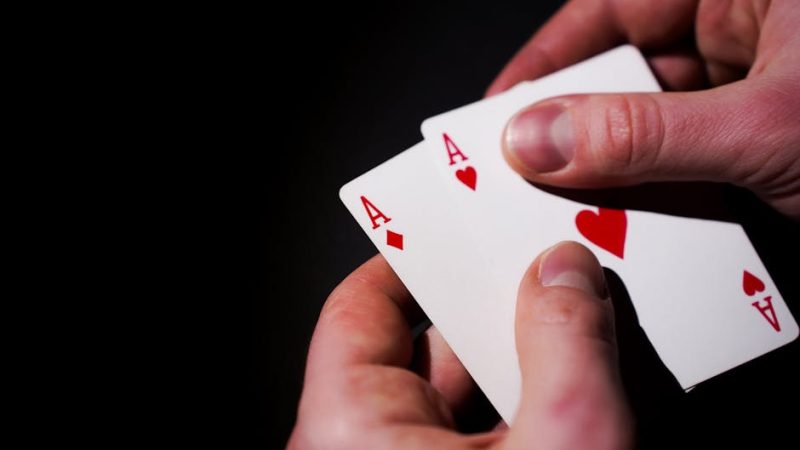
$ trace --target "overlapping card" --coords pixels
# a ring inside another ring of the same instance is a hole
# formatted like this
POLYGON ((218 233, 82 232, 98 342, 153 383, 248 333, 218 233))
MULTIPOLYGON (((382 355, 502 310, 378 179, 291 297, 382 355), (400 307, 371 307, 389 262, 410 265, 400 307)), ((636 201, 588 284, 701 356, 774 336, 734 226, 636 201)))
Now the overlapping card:
POLYGON ((425 140, 345 185, 339 193, 343 202, 408 288, 505 421, 511 424, 520 396, 520 377, 514 340, 514 317, 517 288, 524 272, 537 254, 561 240, 576 240, 593 250, 602 264, 618 273, 628 290, 640 324, 662 361, 685 389, 786 344, 798 337, 798 326, 740 224, 633 209, 615 209, 566 198, 526 182, 505 163, 500 148, 502 131, 510 117, 522 108, 543 99, 564 94, 619 92, 656 92, 661 90, 638 49, 625 45, 538 80, 523 83, 501 94, 428 119, 421 126, 425 140))

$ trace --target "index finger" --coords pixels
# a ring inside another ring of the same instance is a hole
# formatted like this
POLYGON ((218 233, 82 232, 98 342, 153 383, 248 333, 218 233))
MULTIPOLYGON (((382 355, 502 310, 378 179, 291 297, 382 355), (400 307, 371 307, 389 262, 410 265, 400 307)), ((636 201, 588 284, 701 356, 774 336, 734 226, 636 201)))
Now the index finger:
POLYGON ((617 25, 611 2, 594 0, 573 0, 564 5, 515 55, 504 68, 486 92, 486 96, 491 96, 504 91, 522 81, 538 78, 585 59, 621 43, 624 37, 617 25))
POLYGON ((330 295, 321 312, 309 351, 307 371, 307 378, 319 372, 326 373, 348 365, 371 364, 408 366, 412 355, 412 338, 409 323, 421 314, 418 307, 406 288, 381 255, 376 255, 348 276, 330 295))
MULTIPOLYGON (((572 0, 562 7, 517 53, 501 72, 487 91, 487 97, 499 93, 522 81, 538 78, 576 63, 623 43, 627 42, 649 51, 660 53, 691 35, 698 0, 672 0, 668 2, 644 2, 637 0, 572 0)), ((684 57, 677 61, 660 61, 662 76, 676 78, 674 72, 679 72, 686 65, 684 57)))
POLYGON ((443 397, 421 377, 403 367, 410 365, 412 354, 412 339, 410 325, 418 315, 414 300, 383 258, 379 254, 360 267, 344 280, 329 297, 321 313, 310 348, 303 392, 298 410, 298 417, 289 448, 374 448, 373 442, 391 442, 398 448, 458 448, 462 437, 449 429, 454 425, 452 415, 443 397))

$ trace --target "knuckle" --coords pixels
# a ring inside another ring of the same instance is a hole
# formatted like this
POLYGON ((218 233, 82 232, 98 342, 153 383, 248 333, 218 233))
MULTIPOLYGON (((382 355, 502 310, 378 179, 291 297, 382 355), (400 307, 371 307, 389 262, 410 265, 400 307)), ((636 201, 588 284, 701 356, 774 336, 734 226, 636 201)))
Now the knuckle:
POLYGON ((569 334, 591 338, 615 345, 615 338, 613 318, 610 302, 606 301, 602 302, 595 298, 571 288, 550 287, 546 293, 535 300, 531 312, 532 318, 535 323, 548 326, 560 326, 569 334))
POLYGON ((567 296, 555 295, 546 295, 539 298, 535 302, 531 312, 532 316, 536 322, 547 324, 564 324, 576 321, 578 305, 573 299, 567 296))
POLYGON ((321 318, 328 322, 340 323, 347 326, 356 325, 363 322, 365 318, 365 309, 360 299, 364 298, 368 298, 380 292, 371 279, 358 273, 353 273, 333 290, 323 305, 321 313, 321 318))
POLYGON ((663 123, 657 102, 647 95, 639 94, 630 95, 614 94, 600 97, 595 100, 601 104, 589 105, 592 116, 591 125, 590 153, 595 157, 595 163, 602 173, 612 176, 621 172, 627 173, 643 171, 656 161, 663 137, 663 123))
POLYGON ((379 370, 370 365, 353 365, 344 370, 344 384, 346 393, 351 399, 368 398, 368 394, 379 391, 390 397, 400 396, 419 389, 424 383, 422 379, 412 372, 391 367, 383 367, 379 370))
POLYGON ((342 284, 335 289, 329 296, 323 306, 320 316, 320 320, 329 323, 340 323, 345 326, 357 323, 360 320, 357 313, 354 309, 352 299, 357 292, 350 286, 342 284))
POLYGON ((338 374, 342 379, 343 390, 334 394, 323 394, 318 392, 314 402, 307 404, 301 403, 297 423, 288 448, 293 449, 345 449, 356 448, 363 443, 366 437, 364 424, 370 421, 370 417, 365 417, 360 408, 337 407, 335 414, 331 408, 335 407, 343 397, 353 401, 358 399, 369 398, 366 394, 385 381, 384 377, 378 375, 368 366, 356 366, 347 367, 338 374))
POLYGON ((318 413, 310 420, 300 417, 286 449, 344 449, 355 448, 364 437, 363 431, 347 414, 328 414, 318 413))
MULTIPOLYGON (((346 387, 342 393, 351 402, 350 417, 350 424, 355 423, 363 426, 367 424, 403 422, 432 422, 449 424, 452 419, 449 414, 447 406, 440 394, 426 381, 418 375, 410 371, 395 367, 356 366, 349 369, 345 377, 346 387)), ((344 434, 344 438, 349 438, 349 434, 344 434)))

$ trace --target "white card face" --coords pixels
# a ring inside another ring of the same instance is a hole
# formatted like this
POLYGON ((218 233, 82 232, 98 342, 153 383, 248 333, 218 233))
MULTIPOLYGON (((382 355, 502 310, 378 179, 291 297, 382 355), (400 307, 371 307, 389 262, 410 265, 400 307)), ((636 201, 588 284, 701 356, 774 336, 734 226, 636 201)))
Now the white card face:
POLYGON ((345 185, 339 193, 342 201, 398 275, 478 384, 506 420, 512 417, 518 400, 519 380, 513 325, 515 301, 497 302, 494 279, 486 274, 486 261, 478 251, 452 209, 453 201, 433 166, 428 161, 424 145, 420 143, 345 185))
MULTIPOLYGON (((662 360, 685 389, 796 339, 799 330, 777 289, 739 224, 673 216, 643 211, 602 209, 551 194, 532 186, 509 168, 501 154, 500 144, 503 129, 511 116, 522 108, 542 99, 564 94, 615 92, 652 92, 661 90, 638 50, 626 45, 541 79, 525 83, 508 92, 426 120, 422 126, 430 163, 435 167, 458 206, 457 211, 486 259, 497 282, 497 304, 514 303, 518 284, 534 256, 559 241, 567 239, 581 242, 595 252, 603 265, 616 271, 625 283, 641 325, 662 360), (457 150, 468 159, 457 158, 452 166, 450 155, 457 150)), ((511 379, 520 375, 516 366, 496 366, 511 379)), ((513 338, 496 343, 496 347, 514 346, 513 338)), ((513 317, 503 317, 506 327, 513 329, 513 317)), ((517 388, 518 380, 507 385, 517 388)))

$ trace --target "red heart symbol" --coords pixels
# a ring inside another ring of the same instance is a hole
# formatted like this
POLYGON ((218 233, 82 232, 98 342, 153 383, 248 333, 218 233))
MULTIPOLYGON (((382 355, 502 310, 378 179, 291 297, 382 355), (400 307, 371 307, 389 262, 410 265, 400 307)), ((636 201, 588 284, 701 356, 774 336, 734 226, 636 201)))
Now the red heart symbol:
POLYGON ((744 270, 743 275, 743 289, 745 293, 749 296, 753 296, 758 292, 764 291, 765 287, 764 283, 760 279, 748 272, 749 271, 744 270))
POLYGON ((627 224, 626 214, 624 210, 617 210, 613 209, 599 208, 599 214, 589 210, 580 211, 576 217, 576 225, 581 234, 593 243, 619 257, 623 259, 627 224))
POLYGON ((456 175, 457 179, 467 186, 473 190, 476 190, 477 173, 475 169, 471 166, 467 166, 466 168, 457 170, 456 175))

